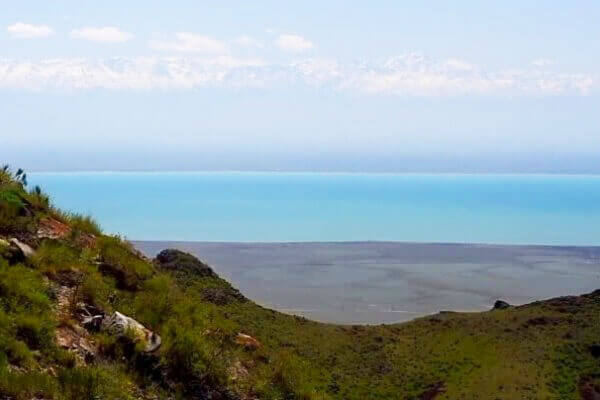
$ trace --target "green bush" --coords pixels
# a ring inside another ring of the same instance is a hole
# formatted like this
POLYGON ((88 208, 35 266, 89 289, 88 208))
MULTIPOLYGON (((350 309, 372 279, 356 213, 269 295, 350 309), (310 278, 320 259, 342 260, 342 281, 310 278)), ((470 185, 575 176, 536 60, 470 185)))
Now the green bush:
POLYGON ((50 302, 41 275, 36 271, 20 265, 8 266, 5 261, 0 259, 0 351, 4 353, 7 360, 13 364, 25 367, 32 367, 35 363, 30 349, 47 350, 54 347, 53 343, 55 322, 50 302))
POLYGON ((130 290, 136 290, 140 288, 144 280, 150 278, 153 274, 154 270, 151 264, 139 258, 128 244, 116 237, 103 236, 98 239, 98 244, 100 256, 102 262, 101 267, 102 272, 110 274, 116 278, 119 287, 130 290))
POLYGON ((66 369, 61 371, 58 378, 64 398, 70 400, 94 400, 98 399, 107 400, 121 400, 134 399, 130 394, 131 383, 122 369, 115 365, 98 365, 80 368, 66 369))
POLYGON ((30 230, 33 223, 33 217, 27 211, 22 197, 23 191, 18 188, 12 187, 4 187, 0 186, 0 232, 12 233, 26 231, 30 230))
POLYGON ((19 373, 11 371, 5 366, 0 366, 0 397, 17 400, 28 400, 36 398, 45 398, 43 399, 59 398, 58 384, 52 377, 46 374, 34 371, 30 371, 23 373, 19 373))
POLYGON ((34 349, 46 348, 51 346, 53 342, 54 324, 49 318, 44 318, 36 315, 20 314, 15 319, 15 325, 16 337, 20 340, 26 343, 29 348, 34 349))
POLYGON ((184 294, 174 307, 171 317, 163 326, 161 333, 163 338, 163 353, 168 363, 179 375, 181 379, 200 382, 211 387, 224 387, 227 381, 227 366, 231 363, 233 355, 232 346, 235 327, 233 323, 225 318, 217 311, 215 306, 201 302, 196 298, 184 294))
POLYGON ((60 242, 52 240, 45 240, 42 244, 36 251, 35 255, 31 259, 32 263, 36 266, 39 271, 51 277, 56 277, 56 275, 62 272, 71 271, 79 269, 83 266, 82 265, 79 252, 72 247, 60 242))
POLYGON ((25 368, 32 368, 36 364, 32 353, 26 343, 9 337, 3 337, 0 341, 0 349, 3 351, 7 361, 14 365, 25 368))
POLYGON ((179 303, 181 294, 172 279, 168 275, 162 274, 150 279, 144 282, 142 289, 135 299, 135 304, 136 316, 149 327, 155 329, 159 327, 167 320, 172 317, 174 304, 179 303))
POLYGON ((39 186, 35 186, 30 192, 25 194, 28 201, 32 208, 41 211, 48 211, 50 206, 50 199, 48 195, 42 192, 41 188, 39 186))
POLYGON ((285 351, 278 354, 275 359, 272 378, 272 382, 281 390, 285 398, 297 400, 311 400, 323 397, 319 397, 307 378, 306 373, 310 368, 307 362, 296 355, 285 351))
POLYGON ((8 263, 4 260, 0 259, 0 304, 6 312, 26 312, 30 314, 45 315, 49 318, 51 309, 51 303, 48 296, 47 291, 40 274, 36 271, 21 265, 8 266, 8 263))
POLYGON ((96 270, 90 268, 87 272, 79 289, 79 294, 84 302, 94 305, 101 308, 107 312, 109 312, 111 307, 110 302, 110 298, 114 291, 110 284, 106 282, 111 278, 104 277, 96 270))
POLYGON ((71 227, 74 231, 79 232, 100 236, 102 233, 101 227, 91 216, 74 213, 68 217, 68 222, 71 227))
POLYGON ((181 326, 173 319, 168 325, 163 340, 166 358, 170 366, 184 382, 191 382, 196 381, 211 387, 223 387, 227 380, 227 372, 225 367, 227 358, 225 351, 225 344, 218 332, 211 332, 204 334, 197 330, 181 326))

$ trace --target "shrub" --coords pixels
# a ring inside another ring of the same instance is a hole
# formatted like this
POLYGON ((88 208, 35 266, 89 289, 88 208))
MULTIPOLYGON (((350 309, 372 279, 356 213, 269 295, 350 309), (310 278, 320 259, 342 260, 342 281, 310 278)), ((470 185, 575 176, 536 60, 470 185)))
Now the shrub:
POLYGON ((16 332, 16 337, 24 342, 32 349, 38 349, 51 346, 53 341, 54 325, 50 319, 34 315, 24 314, 19 314, 15 320, 16 332))
POLYGON ((56 398, 58 393, 58 386, 55 380, 50 376, 43 373, 32 371, 21 373, 11 371, 3 365, 0 369, 0 397, 4 398, 8 398, 16 400, 27 400, 35 398, 56 398))
POLYGON ((12 339, 8 338, 2 338, 6 340, 0 341, 0 346, 4 352, 8 361, 13 365, 15 365, 26 368, 32 368, 35 364, 33 354, 25 343, 19 340, 12 339))
POLYGON ((151 265, 140 258, 129 245, 125 243, 116 237, 101 236, 98 240, 98 245, 102 262, 101 267, 102 272, 110 274, 116 278, 119 287, 130 290, 136 290, 140 288, 144 280, 152 276, 154 271, 151 265))
POLYGON ((180 300, 180 292, 171 278, 167 275, 158 275, 144 282, 142 289, 135 299, 135 308, 137 317, 151 328, 156 328, 160 326, 167 320, 172 317, 173 311, 173 305, 180 300))
POLYGON ((322 395, 318 395, 310 383, 310 379, 305 374, 312 369, 306 361, 294 354, 285 351, 278 354, 275 358, 272 378, 272 382, 280 389, 286 399, 303 400, 310 400, 324 397, 322 395))
POLYGON ((211 332, 207 334, 201 334, 202 330, 192 329, 188 327, 182 327, 173 320, 166 329, 166 357, 169 364, 176 374, 185 382, 195 382, 212 387, 224 386, 227 379, 227 372, 225 368, 225 343, 217 332, 211 332))
POLYGON ((227 366, 231 364, 232 354, 231 347, 233 335, 235 331, 233 323, 223 318, 221 314, 217 312, 216 307, 199 302, 195 297, 184 294, 181 299, 173 308, 173 315, 165 324, 161 332, 163 339, 163 352, 168 364, 179 376, 184 382, 189 381, 209 387, 224 387, 227 381, 227 366))
POLYGON ((101 274, 94 270, 89 270, 79 288, 79 293, 81 297, 85 302, 98 307, 108 312, 110 308, 110 298, 114 291, 110 285, 105 280, 101 274))
POLYGON ((27 195, 27 199, 32 208, 37 210, 46 211, 50 208, 50 199, 48 195, 44 193, 39 186, 35 186, 27 195))
POLYGON ((66 369, 61 371, 58 377, 64 398, 71 400, 94 400, 98 399, 109 400, 121 400, 134 399, 129 393, 131 384, 122 370, 115 365, 100 365, 80 368, 66 369))
POLYGON ((68 217, 68 222, 74 231, 76 231, 94 235, 99 236, 103 233, 100 226, 91 216, 74 213, 68 217))
POLYGON ((11 187, 4 187, 0 186, 0 232, 15 232, 28 231, 31 227, 33 220, 32 216, 28 212, 24 201, 22 197, 23 192, 19 188, 11 187))
POLYGON ((40 274, 36 271, 19 265, 8 267, 7 263, 0 259, 0 327, 0 349, 12 364, 28 367, 35 365, 30 349, 48 350, 53 347, 54 325, 54 320, 50 302, 40 274))
POLYGON ((27 312, 31 314, 44 314, 50 317, 51 305, 47 292, 40 275, 37 271, 30 269, 18 264, 13 266, 9 267, 6 261, 0 259, 0 303, 6 312, 27 312))
POLYGON ((35 255, 32 257, 32 261, 39 271, 51 277, 55 277, 59 273, 67 271, 71 271, 80 267, 80 258, 79 253, 75 249, 57 241, 45 240, 42 244, 36 251, 35 255))

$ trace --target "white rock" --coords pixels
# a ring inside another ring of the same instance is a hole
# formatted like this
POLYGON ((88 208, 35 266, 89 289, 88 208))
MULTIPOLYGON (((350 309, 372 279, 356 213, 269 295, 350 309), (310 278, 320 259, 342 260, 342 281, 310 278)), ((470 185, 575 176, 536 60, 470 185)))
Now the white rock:
POLYGON ((35 251, 28 245, 22 242, 15 238, 11 238, 10 241, 12 243, 19 248, 25 257, 30 257, 34 255, 35 251))

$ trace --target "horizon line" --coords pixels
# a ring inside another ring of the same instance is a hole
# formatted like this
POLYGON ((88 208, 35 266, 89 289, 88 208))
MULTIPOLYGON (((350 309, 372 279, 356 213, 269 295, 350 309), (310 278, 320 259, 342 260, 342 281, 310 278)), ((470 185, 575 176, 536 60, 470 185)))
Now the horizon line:
POLYGON ((136 169, 128 170, 124 169, 118 170, 33 170, 25 171, 29 174, 123 174, 133 173, 146 174, 170 174, 174 173, 191 174, 271 174, 299 174, 342 175, 464 175, 468 176, 477 175, 512 176, 575 176, 600 177, 600 171, 594 172, 569 172, 549 171, 539 172, 515 171, 511 172, 489 171, 472 172, 458 171, 363 171, 329 170, 324 171, 318 170, 281 170, 273 169, 255 170, 217 169, 213 170, 199 169, 183 169, 179 170, 175 169, 156 170, 136 169))

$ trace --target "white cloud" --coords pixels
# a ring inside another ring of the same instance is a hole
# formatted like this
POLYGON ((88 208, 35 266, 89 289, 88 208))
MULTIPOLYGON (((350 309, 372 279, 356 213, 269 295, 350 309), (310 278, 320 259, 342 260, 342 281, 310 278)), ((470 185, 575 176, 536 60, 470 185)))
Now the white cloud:
POLYGON ((313 43, 306 39, 301 36, 293 34, 283 34, 278 37, 275 42, 276 45, 283 50, 289 52, 297 53, 312 49, 314 47, 313 43))
POLYGON ((374 93, 408 96, 442 96, 465 95, 533 95, 588 94, 600 86, 600 76, 587 74, 569 73, 558 74, 537 69, 520 69, 493 71, 484 71, 474 66, 470 69, 448 69, 447 62, 439 63, 417 53, 391 58, 380 67, 373 65, 352 76, 346 83, 358 90, 374 93))
POLYGON ((261 59, 239 59, 228 56, 219 56, 211 59, 200 58, 168 57, 161 58, 151 57, 122 57, 96 60, 83 58, 66 58, 48 59, 35 62, 0 59, 0 87, 21 88, 33 90, 56 89, 94 89, 98 88, 116 90, 184 89, 207 87, 239 87, 260 86, 260 80, 255 78, 255 69, 265 65, 261 59))
POLYGON ((328 59, 311 58, 293 62, 291 65, 292 70, 295 71, 298 76, 308 84, 319 86, 325 86, 340 87, 345 74, 341 65, 336 60, 328 59))
POLYGON ((480 96, 549 95, 573 94, 584 95, 600 92, 600 74, 568 73, 556 73, 531 67, 522 69, 487 71, 474 65, 468 70, 461 64, 451 63, 451 69, 447 60, 432 60, 418 53, 410 53, 384 60, 352 63, 343 63, 334 59, 308 58, 297 60, 289 64, 271 64, 257 58, 242 58, 224 55, 181 57, 129 57, 102 59, 66 58, 31 61, 0 59, 0 88, 22 88, 35 90, 56 89, 89 89, 134 90, 171 89, 180 90, 209 87, 230 88, 251 88, 255 87, 284 89, 298 84, 318 87, 324 90, 346 91, 376 95, 413 96, 451 96, 474 95, 480 96))
POLYGON ((452 70, 459 71, 471 71, 475 68, 471 64, 465 61, 455 58, 451 58, 447 60, 446 59, 445 65, 447 68, 452 70))
POLYGON ((553 64, 553 61, 548 59, 536 59, 531 62, 531 64, 537 67, 542 67, 549 66, 553 64))
POLYGON ((250 36, 246 35, 241 35, 234 40, 234 44, 235 43, 240 46, 250 48, 263 48, 264 44, 260 41, 250 36))
POLYGON ((149 46, 153 49, 163 51, 186 52, 193 53, 216 54, 224 54, 228 52, 228 46, 223 42, 208 36, 185 32, 175 33, 175 39, 168 41, 160 41, 154 40, 149 42, 149 46))
POLYGON ((82 39, 96 42, 109 43, 119 43, 128 41, 133 38, 133 34, 123 31, 116 27, 110 26, 104 27, 85 27, 71 31, 70 36, 77 39, 82 39))
POLYGON ((6 28, 7 31, 12 37, 17 38, 25 39, 38 38, 48 37, 54 33, 53 29, 46 25, 35 25, 18 22, 11 25, 6 28))

